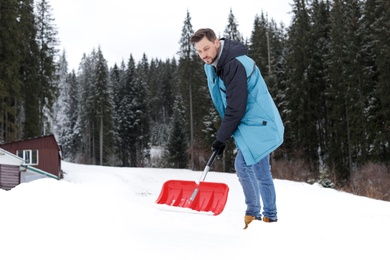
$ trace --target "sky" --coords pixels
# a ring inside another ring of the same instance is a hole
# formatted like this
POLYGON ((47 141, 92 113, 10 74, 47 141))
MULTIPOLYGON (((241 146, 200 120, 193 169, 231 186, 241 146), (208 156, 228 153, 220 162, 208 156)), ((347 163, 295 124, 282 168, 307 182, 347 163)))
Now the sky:
POLYGON ((138 259, 205 260, 228 259, 263 259, 338 260, 345 259, 364 260, 368 259, 385 260, 389 259, 390 202, 371 199, 305 183, 274 179, 277 195, 278 223, 252 222, 245 231, 243 222, 245 209, 243 193, 236 175, 210 171, 204 181, 228 184, 228 197, 224 210, 217 216, 203 212, 155 203, 165 182, 171 180, 185 180, 194 181, 200 178, 202 172, 178 169, 138 168, 120 168, 85 165, 62 162, 62 168, 66 172, 62 180, 47 178, 21 184, 8 191, 0 189, 0 243, 1 259, 14 260, 26 259, 33 260, 67 260, 104 259, 121 260, 138 259))
POLYGON ((174 58, 179 48, 179 43, 182 29, 188 10, 194 31, 200 28, 207 27, 212 28, 218 35, 222 35, 228 22, 228 17, 231 9, 237 21, 239 30, 245 38, 250 38, 255 16, 263 13, 268 15, 269 19, 274 19, 278 24, 283 23, 289 26, 291 19, 291 6, 292 0, 227 0, 223 1, 191 0, 170 1, 152 0, 133 1, 119 0, 49 0, 55 25, 57 27, 60 53, 65 50, 69 68, 77 70, 83 54, 88 54, 100 47, 109 66, 112 67, 115 63, 119 65, 123 61, 127 62, 131 54, 136 61, 140 61, 144 53, 149 59, 156 58, 163 60, 174 58))

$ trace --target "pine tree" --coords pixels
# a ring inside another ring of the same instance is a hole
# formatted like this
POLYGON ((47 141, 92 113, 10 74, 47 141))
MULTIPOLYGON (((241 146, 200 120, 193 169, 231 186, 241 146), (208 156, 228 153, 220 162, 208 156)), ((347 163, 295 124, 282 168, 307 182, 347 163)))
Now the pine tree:
POLYGON ((369 78, 371 83, 371 87, 368 101, 367 112, 368 121, 367 140, 370 145, 370 159, 374 161, 383 162, 389 165, 390 159, 390 151, 389 147, 390 133, 390 120, 389 116, 390 112, 390 77, 389 73, 390 69, 390 50, 388 42, 390 35, 389 21, 390 13, 390 6, 389 1, 383 0, 367 0, 365 6, 363 21, 366 25, 367 30, 365 35, 367 35, 367 42, 365 47, 370 55, 371 61, 367 64, 366 69, 369 73, 369 78))
POLYGON ((117 154, 120 167, 121 166, 129 167, 129 156, 131 147, 130 142, 131 142, 128 137, 130 129, 129 122, 130 107, 129 106, 130 100, 129 96, 130 90, 131 78, 134 77, 135 69, 134 59, 131 55, 128 62, 128 68, 122 60, 121 66, 119 68, 115 66, 112 72, 111 77, 111 82, 114 88, 114 101, 115 135, 117 154))
POLYGON ((59 63, 58 76, 59 80, 58 85, 59 94, 54 104, 53 113, 54 113, 53 124, 53 132, 56 137, 58 143, 62 146, 63 158, 70 161, 75 161, 80 150, 79 146, 81 138, 79 134, 80 133, 79 124, 79 110, 78 106, 79 102, 79 94, 76 76, 74 71, 68 74, 68 64, 66 58, 66 53, 64 49, 61 56, 59 63))
POLYGON ((161 61, 152 59, 150 63, 150 72, 148 76, 149 81, 148 84, 150 89, 148 99, 149 97, 151 107, 150 112, 151 110, 151 120, 156 126, 161 124, 163 120, 162 97, 162 72, 161 61))
POLYGON ((36 101, 39 111, 39 121, 41 134, 45 134, 51 132, 52 111, 53 104, 58 94, 58 90, 56 84, 57 80, 56 75, 58 64, 56 60, 56 56, 58 52, 57 46, 58 42, 56 37, 58 32, 57 31, 54 24, 54 19, 51 14, 52 10, 51 5, 45 0, 41 0, 37 3, 36 10, 36 26, 37 30, 36 41, 38 45, 38 60, 39 64, 38 71, 38 80, 39 82, 37 91, 39 95, 36 101))
POLYGON ((120 159, 122 159, 121 152, 121 145, 122 141, 121 137, 119 133, 120 125, 120 104, 124 83, 124 77, 125 65, 123 60, 120 68, 116 63, 110 70, 110 87, 113 92, 113 123, 114 127, 113 131, 114 145, 113 151, 115 154, 116 160, 113 165, 121 165, 120 159))
POLYGON ((58 85, 59 94, 54 104, 53 112, 54 116, 53 121, 53 132, 56 137, 58 143, 62 145, 63 149, 63 156, 66 157, 67 155, 67 147, 65 144, 67 140, 70 130, 70 124, 69 111, 70 102, 69 91, 70 87, 68 81, 68 62, 67 64, 65 49, 61 55, 59 63, 58 76, 59 80, 58 85))
POLYGON ((363 50, 364 39, 366 34, 362 21, 362 2, 358 0, 349 0, 345 6, 346 19, 344 21, 347 28, 346 34, 347 38, 346 63, 346 78, 347 88, 345 88, 347 100, 348 124, 349 131, 348 136, 348 168, 351 174, 362 162, 367 160, 368 156, 368 152, 370 144, 366 143, 366 137, 368 122, 365 115, 367 99, 371 86, 371 80, 367 79, 365 67, 365 54, 363 50))
POLYGON ((361 21, 361 9, 359 1, 352 0, 347 2, 341 1, 335 1, 331 11, 332 29, 330 33, 331 42, 330 45, 330 53, 328 61, 329 70, 328 77, 329 87, 326 93, 328 97, 329 125, 328 129, 329 151, 328 165, 335 170, 337 179, 342 182, 348 181, 351 172, 356 168, 359 157, 366 157, 367 144, 365 144, 366 122, 366 118, 364 115, 366 101, 364 71, 364 62, 362 59, 362 27, 359 21, 361 21))
POLYGON ((94 83, 95 79, 94 77, 95 59, 96 53, 94 49, 90 57, 84 54, 81 61, 78 74, 78 84, 80 88, 80 101, 82 102, 79 107, 80 123, 80 133, 82 142, 80 144, 82 148, 80 153, 81 157, 79 160, 84 163, 95 164, 95 154, 94 150, 95 126, 94 121, 95 117, 94 113, 95 109, 95 106, 93 98, 94 88, 94 83))
POLYGON ((267 19, 262 12, 260 16, 256 15, 254 22, 254 27, 250 39, 251 43, 249 47, 249 54, 251 58, 255 61, 260 70, 263 77, 266 78, 271 67, 269 56, 269 52, 270 48, 268 39, 269 35, 269 27, 267 19))
POLYGON ((107 163, 109 159, 112 154, 113 138, 113 129, 112 108, 113 104, 112 97, 113 93, 109 87, 109 79, 107 62, 104 57, 99 46, 96 56, 96 62, 94 70, 94 104, 95 110, 94 112, 96 123, 95 123, 98 135, 95 140, 100 144, 95 146, 99 151, 99 161, 100 165, 107 163))
POLYGON ((182 98, 185 105, 186 117, 186 122, 190 125, 184 129, 187 129, 190 137, 189 142, 189 149, 191 164, 191 169, 195 168, 194 164, 195 156, 194 145, 195 147, 194 132, 194 120, 193 90, 195 87, 193 81, 193 76, 192 72, 193 66, 193 59, 195 52, 190 39, 194 32, 191 22, 191 18, 189 12, 187 12, 182 31, 180 42, 179 60, 178 71, 177 70, 179 92, 182 98))
POLYGON ((168 59, 164 62, 160 60, 152 60, 150 68, 150 78, 152 79, 149 84, 150 92, 151 122, 151 145, 156 146, 160 148, 165 146, 168 140, 169 131, 173 114, 173 104, 172 100, 174 100, 173 94, 175 82, 174 81, 174 74, 177 67, 174 57, 171 61, 168 59))
POLYGON ((177 96, 174 105, 174 111, 171 126, 171 130, 169 136, 168 141, 165 148, 164 158, 165 166, 175 168, 184 168, 187 166, 188 158, 186 150, 187 150, 187 145, 188 139, 187 134, 185 130, 185 123, 184 119, 185 111, 183 102, 180 96, 177 96))
POLYGON ((17 119, 21 117, 20 104, 22 99, 21 94, 21 81, 19 77, 19 70, 22 57, 21 49, 20 48, 25 39, 23 37, 25 36, 20 29, 20 20, 18 21, 17 17, 23 18, 22 17, 18 8, 18 2, 13 0, 1 0, 0 5, 0 142, 7 142, 19 139, 21 136, 21 122, 17 119))
POLYGON ((330 29, 330 7, 328 1, 323 1, 313 0, 310 7, 310 29, 307 33, 308 35, 308 41, 307 43, 309 52, 307 54, 308 66, 307 68, 308 94, 306 102, 306 127, 308 131, 305 137, 306 151, 306 155, 312 167, 314 174, 326 166, 323 163, 327 147, 326 130, 327 121, 326 96, 327 81, 325 76, 327 69, 326 62, 326 58, 329 54, 329 45, 330 39, 329 35, 330 29))
POLYGON ((79 85, 74 69, 72 72, 68 74, 67 78, 68 90, 68 95, 69 101, 67 115, 69 122, 69 129, 66 129, 65 139, 64 143, 66 156, 72 161, 74 161, 80 157, 81 152, 81 148, 80 144, 83 144, 81 133, 81 126, 82 124, 80 120, 80 96, 79 85))
MULTIPOLYGON (((289 158, 300 157, 305 153, 308 146, 306 139, 310 134, 311 128, 307 127, 308 121, 306 118, 308 117, 307 113, 312 113, 308 109, 307 105, 310 98, 309 94, 310 86, 308 81, 307 72, 309 64, 308 56, 311 46, 308 46, 309 39, 307 33, 310 29, 310 21, 307 7, 304 0, 294 0, 293 11, 293 18, 292 23, 288 31, 288 39, 286 43, 288 50, 286 57, 287 65, 286 73, 287 75, 285 96, 286 95, 285 111, 284 115, 285 135, 284 147, 286 148, 289 158)), ((310 152, 307 156, 312 156, 310 152)), ((310 151, 314 148, 311 146, 310 151)))
POLYGON ((137 151, 135 146, 136 142, 136 132, 134 128, 134 124, 136 116, 134 115, 133 106, 132 102, 135 97, 134 91, 137 78, 136 71, 136 67, 134 59, 131 54, 124 72, 123 79, 123 86, 121 83, 121 88, 116 92, 120 95, 116 99, 116 104, 118 116, 118 136, 121 141, 121 146, 119 152, 122 165, 126 167, 131 166, 136 166, 137 161, 136 158, 137 151))
POLYGON ((149 64, 146 55, 144 55, 143 58, 137 67, 136 74, 137 78, 134 91, 134 98, 132 102, 132 109, 135 113, 134 124, 134 130, 136 134, 136 140, 135 144, 137 153, 136 166, 145 166, 145 164, 149 162, 150 156, 150 106, 149 99, 144 97, 150 96, 149 89, 147 81, 149 70, 149 64))
POLYGON ((33 1, 29 0, 21 2, 19 6, 20 10, 20 14, 19 27, 21 35, 23 35, 23 39, 18 46, 21 56, 19 67, 19 75, 22 87, 21 92, 23 96, 23 100, 21 103, 21 109, 20 118, 22 118, 23 125, 22 126, 23 138, 35 137, 41 135, 43 131, 42 130, 40 118, 41 113, 40 104, 40 95, 42 91, 40 87, 39 68, 39 47, 37 41, 37 28, 35 20, 33 1))
POLYGON ((163 110, 162 118, 164 123, 168 123, 173 114, 173 105, 172 100, 174 100, 174 91, 175 81, 174 74, 177 69, 177 63, 175 58, 171 58, 173 59, 167 60, 158 67, 161 67, 162 72, 161 77, 162 77, 161 88, 161 99, 163 110))
POLYGON ((238 23, 232 11, 232 9, 231 8, 228 17, 228 23, 224 31, 223 37, 227 39, 228 39, 241 42, 244 43, 244 40, 241 34, 238 29, 239 24, 238 23))

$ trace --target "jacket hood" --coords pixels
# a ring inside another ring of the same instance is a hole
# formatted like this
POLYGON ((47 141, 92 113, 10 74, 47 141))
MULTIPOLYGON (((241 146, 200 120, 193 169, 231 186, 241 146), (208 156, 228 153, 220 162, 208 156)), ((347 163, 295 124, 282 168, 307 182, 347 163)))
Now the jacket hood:
POLYGON ((224 41, 224 45, 221 56, 218 62, 217 67, 217 68, 222 67, 231 60, 234 59, 239 56, 246 55, 247 55, 248 49, 241 43, 236 41, 228 40, 224 38, 219 39, 224 41))

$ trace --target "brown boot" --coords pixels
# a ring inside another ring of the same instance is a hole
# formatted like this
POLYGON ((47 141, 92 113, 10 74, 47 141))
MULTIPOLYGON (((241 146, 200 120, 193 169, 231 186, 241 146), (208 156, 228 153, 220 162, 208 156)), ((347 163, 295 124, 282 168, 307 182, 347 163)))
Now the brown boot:
POLYGON ((263 217, 263 221, 269 223, 273 222, 277 222, 279 220, 277 219, 271 219, 265 216, 263 217))
POLYGON ((246 215, 244 219, 245 225, 244 229, 247 229, 249 224, 254 220, 257 218, 254 216, 246 215))

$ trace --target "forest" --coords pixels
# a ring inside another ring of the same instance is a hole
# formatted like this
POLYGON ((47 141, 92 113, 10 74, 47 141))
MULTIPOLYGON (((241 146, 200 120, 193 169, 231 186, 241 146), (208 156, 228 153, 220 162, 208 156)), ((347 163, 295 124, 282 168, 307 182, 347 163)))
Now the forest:
MULTIPOLYGON (((220 123, 220 119, 210 100, 202 62, 190 41, 194 31, 189 10, 184 16, 177 58, 163 60, 145 55, 137 62, 130 53, 125 62, 109 67, 101 49, 91 46, 91 51, 82 56, 78 70, 68 71, 65 51, 59 50, 55 20, 48 0, 0 0, 0 143, 4 143, 54 133, 62 149, 64 160, 80 163, 127 167, 164 167, 202 170, 211 152, 211 146, 220 123)), ((292 24, 279 24, 262 12, 254 17, 252 33, 249 39, 244 39, 239 30, 239 24, 232 9, 227 16, 227 24, 222 37, 243 42, 248 48, 248 54, 256 61, 279 110, 285 126, 284 143, 272 154, 273 177, 314 183, 384 200, 390 200, 390 115, 390 4, 389 0, 292 0, 292 24)), ((230 140, 223 156, 214 165, 214 170, 234 173, 235 143, 230 140)))

